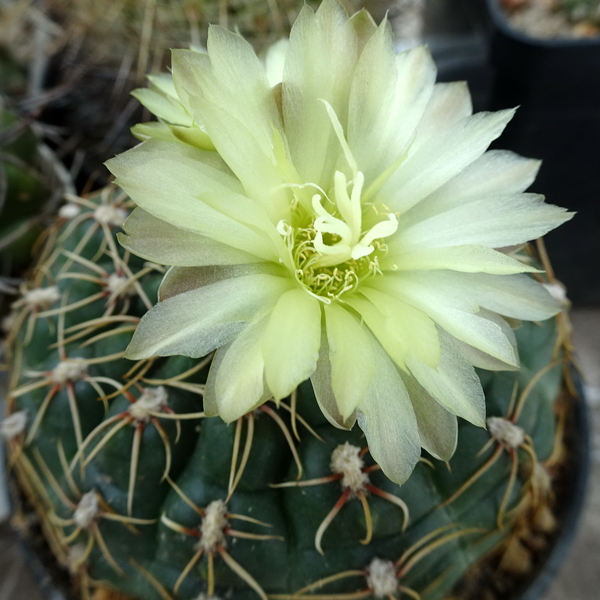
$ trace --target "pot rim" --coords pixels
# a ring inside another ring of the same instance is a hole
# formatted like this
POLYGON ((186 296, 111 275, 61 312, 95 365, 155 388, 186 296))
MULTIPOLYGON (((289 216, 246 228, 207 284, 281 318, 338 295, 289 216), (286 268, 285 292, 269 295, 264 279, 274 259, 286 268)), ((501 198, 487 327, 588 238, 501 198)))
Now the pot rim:
POLYGON ((507 36, 512 38, 519 42, 530 46, 542 48, 584 48, 588 47, 593 48, 600 47, 600 35, 587 38, 545 38, 535 37, 512 26, 506 17, 504 12, 500 6, 498 0, 485 0, 490 16, 494 24, 500 32, 507 36))

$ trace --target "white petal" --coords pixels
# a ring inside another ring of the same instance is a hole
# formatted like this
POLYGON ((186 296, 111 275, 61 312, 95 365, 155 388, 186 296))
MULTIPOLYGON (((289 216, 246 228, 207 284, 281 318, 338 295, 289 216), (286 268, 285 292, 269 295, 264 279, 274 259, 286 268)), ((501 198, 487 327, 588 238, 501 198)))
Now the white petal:
POLYGON ((517 371, 521 366, 510 365, 478 349, 455 338, 451 342, 470 364, 477 368, 493 371, 517 371))
POLYGON ((149 122, 147 123, 142 123, 134 125, 131 129, 131 131, 135 138, 141 141, 145 141, 153 138, 162 140, 164 141, 177 142, 178 140, 174 134, 171 127, 167 124, 163 122, 149 122))
POLYGON ((508 317, 518 319, 535 321, 548 319, 562 310, 560 304, 554 300, 543 286, 532 278, 526 275, 514 275, 504 276, 484 274, 471 274, 444 271, 435 274, 438 284, 448 289, 453 289, 458 296, 469 297, 480 306, 508 317))
POLYGON ((471 98, 467 83, 461 82, 439 83, 435 85, 418 126, 418 133, 415 142, 415 149, 427 143, 432 136, 440 135, 441 131, 465 119, 473 114, 471 98))
POLYGON ((209 31, 208 48, 210 58, 197 52, 182 50, 173 51, 173 79, 179 95, 186 107, 197 121, 204 123, 208 134, 218 152, 241 181, 247 194, 265 207, 274 223, 283 218, 288 207, 285 190, 281 186, 283 181, 274 161, 273 141, 274 129, 282 130, 276 102, 262 65, 249 44, 239 36, 213 25, 209 31))
POLYGON ((238 277, 262 274, 276 277, 287 278, 286 270, 271 263, 249 263, 250 264, 214 265, 199 267, 182 267, 174 266, 169 269, 163 278, 158 291, 158 300, 161 302, 175 296, 228 279, 238 277))
POLYGON ((270 310, 277 300, 292 285, 288 279, 260 274, 228 279, 171 297, 152 308, 142 319, 127 350, 127 356, 135 360, 156 355, 163 356, 177 354, 198 358, 227 343, 237 336, 247 323, 255 320, 270 310))
POLYGON ((478 113, 439 131, 434 132, 420 143, 415 142, 411 148, 409 155, 378 194, 377 198, 393 212, 405 212, 444 184, 483 154, 491 142, 498 137, 512 116, 514 111, 502 111, 494 113, 478 113))
POLYGON ((356 318, 340 305, 333 303, 324 307, 325 318, 331 367, 331 385, 339 411, 343 419, 347 420, 354 412, 358 404, 364 396, 371 382, 374 371, 374 356, 372 346, 372 337, 356 318))
POLYGON ((171 125, 170 128, 173 134, 177 140, 191 145, 203 150, 214 151, 215 147, 207 133, 202 129, 195 125, 190 127, 171 125))
POLYGON ((262 343, 262 349, 265 365, 265 375, 268 386, 276 401, 288 396, 300 383, 309 378, 316 368, 321 336, 321 310, 318 301, 303 290, 296 288, 285 293, 280 297, 272 312, 262 343))
POLYGON ((341 414, 338 407, 337 400, 334 394, 332 386, 331 365, 329 347, 325 328, 322 329, 321 342, 317 364, 316 368, 310 378, 317 402, 323 414, 326 418, 334 427, 345 430, 350 430, 353 426, 356 420, 356 414, 352 413, 349 418, 344 419, 341 414))
POLYGON ((385 20, 368 42, 360 56, 353 79, 349 105, 348 128, 348 142, 361 171, 365 174, 367 185, 390 166, 405 151, 432 92, 436 74, 436 69, 428 49, 423 46, 395 55, 389 23, 385 20))
POLYGON ((419 430, 421 446, 434 457, 448 462, 456 449, 458 429, 456 416, 441 406, 410 374, 402 372, 401 376, 410 395, 419 430))
POLYGON ((220 365, 224 357, 232 342, 230 342, 216 350, 212 359, 204 390, 203 399, 203 411, 206 417, 213 417, 218 416, 219 412, 215 389, 216 377, 220 365))
POLYGON ((337 2, 323 2, 315 14, 308 5, 304 6, 292 28, 286 58, 282 86, 283 120, 293 162, 302 180, 328 186, 332 179, 338 158, 342 154, 339 142, 334 134, 331 121, 322 99, 329 103, 344 127, 347 122, 348 100, 352 75, 358 56, 358 45, 356 32, 343 7, 337 2))
POLYGON ((392 294, 424 312, 449 333, 455 337, 491 355, 508 364, 516 365, 517 361, 512 344, 505 336, 501 326, 484 317, 482 313, 476 314, 478 307, 470 297, 462 298, 436 280, 436 271, 429 272, 409 272, 387 276, 378 280, 374 280, 371 284, 392 294))
POLYGON ((225 421, 229 423, 249 412, 267 400, 269 395, 264 384, 264 360, 261 350, 262 338, 265 331, 268 318, 264 318, 257 323, 250 324, 231 344, 226 351, 218 367, 215 382, 215 394, 219 416, 225 421))
POLYGON ((119 234, 118 238, 121 245, 133 253, 153 262, 166 265, 191 266, 220 265, 239 264, 261 262, 262 259, 194 232, 183 230, 154 217, 140 208, 136 208, 127 219, 123 226, 127 234, 119 234))
POLYGON ((356 310, 391 358, 400 368, 404 368, 406 359, 411 356, 417 360, 435 366, 439 359, 439 345, 437 339, 437 332, 434 322, 423 312, 397 298, 363 284, 361 291, 365 297, 356 294, 347 298, 346 302, 356 310))
POLYGON ((107 166, 117 178, 117 182, 139 206, 154 216, 178 227, 200 233, 218 241, 268 260, 278 260, 279 256, 273 244, 281 243, 281 237, 260 207, 244 196, 238 181, 226 172, 226 167, 214 152, 207 152, 179 143, 171 143, 160 140, 150 140, 107 162, 107 166), (267 235, 255 232, 254 227, 261 228, 267 235))
POLYGON ((145 88, 140 88, 131 92, 132 96, 139 100, 141 104, 157 117, 172 124, 183 125, 188 127, 193 125, 193 119, 180 103, 176 100, 165 96, 155 91, 145 88))
POLYGON ((155 74, 150 74, 146 76, 152 86, 166 96, 179 101, 173 81, 171 73, 159 73, 155 74))
POLYGON ((456 348, 452 346, 447 337, 440 331, 440 340, 442 348, 440 362, 437 370, 431 368, 426 365, 409 360, 407 364, 412 374, 428 393, 451 413, 461 417, 478 426, 485 427, 485 398, 480 381, 472 366, 465 359, 456 348))
POLYGON ((417 422, 411 401, 405 386, 396 368, 384 350, 377 344, 373 344, 375 355, 375 372, 367 393, 357 409, 357 419, 359 425, 365 434, 371 455, 390 479, 399 484, 403 483, 409 476, 420 456, 421 447, 417 422))
POLYGON ((393 246, 391 252, 385 256, 381 264, 385 268, 401 271, 410 270, 423 270, 446 269, 456 271, 476 273, 481 272, 503 275, 525 272, 539 272, 539 270, 501 252, 483 246, 468 245, 437 248, 423 248, 412 252, 396 253, 393 246))
POLYGON ((287 38, 283 38, 268 47, 265 58, 265 70, 267 78, 271 87, 274 87, 282 81, 286 54, 289 41, 287 38))
POLYGON ((519 194, 512 196, 502 196, 483 199, 467 203, 427 219, 404 230, 401 219, 399 229, 394 238, 394 246, 408 250, 414 249, 475 244, 494 248, 498 248, 522 243, 539 237, 572 218, 574 213, 568 213, 566 209, 545 203, 542 196, 531 194, 519 194))
POLYGON ((533 182, 542 161, 525 158, 507 150, 491 150, 486 152, 457 175, 403 216, 404 226, 416 223, 469 202, 489 197, 502 196, 510 196, 524 192, 533 182))

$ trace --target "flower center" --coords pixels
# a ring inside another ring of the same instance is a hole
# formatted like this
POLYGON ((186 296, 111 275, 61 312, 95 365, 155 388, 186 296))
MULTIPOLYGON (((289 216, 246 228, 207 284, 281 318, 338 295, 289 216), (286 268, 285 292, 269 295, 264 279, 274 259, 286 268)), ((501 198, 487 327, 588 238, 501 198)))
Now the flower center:
POLYGON ((277 228, 289 247, 296 267, 295 277, 312 295, 327 303, 356 288, 361 280, 380 273, 378 257, 388 249, 381 239, 394 234, 398 227, 397 216, 390 212, 386 218, 366 228, 361 197, 364 180, 363 172, 357 171, 354 181, 348 182, 344 173, 337 171, 334 177, 334 190, 329 196, 322 191, 312 196, 311 202, 312 210, 307 218, 298 218, 303 223, 309 222, 307 226, 293 227, 283 221, 279 222, 277 228))

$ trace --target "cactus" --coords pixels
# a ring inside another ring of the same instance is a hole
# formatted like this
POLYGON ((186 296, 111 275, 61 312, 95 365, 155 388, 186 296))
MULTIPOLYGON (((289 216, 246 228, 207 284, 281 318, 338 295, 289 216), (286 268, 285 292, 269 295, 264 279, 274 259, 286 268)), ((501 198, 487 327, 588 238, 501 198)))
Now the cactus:
POLYGON ((43 229, 45 219, 54 211, 64 192, 68 190, 68 175, 48 147, 44 146, 26 119, 20 119, 13 113, 5 108, 0 97, 0 314, 3 314, 3 294, 14 292, 15 278, 32 261, 31 254, 32 245, 43 229))
POLYGON ((361 430, 343 431, 331 427, 317 407, 308 381, 278 406, 269 401, 231 425, 203 415, 202 399, 210 357, 200 360, 175 356, 134 362, 121 358, 138 320, 154 302, 164 268, 131 255, 117 244, 115 236, 131 204, 123 193, 108 188, 87 198, 74 199, 60 210, 40 262, 7 324, 11 375, 7 415, 1 426, 9 446, 9 465, 39 515, 47 537, 60 563, 71 570, 83 598, 89 598, 93 588, 105 586, 140 600, 219 598, 288 600, 293 597, 308 600, 380 597, 431 600, 448 598, 463 575, 496 548, 499 569, 510 570, 511 558, 529 556, 524 535, 545 539, 556 528, 551 479, 564 459, 561 436, 569 397, 562 382, 567 360, 564 314, 543 323, 526 323, 516 330, 522 367, 519 371, 480 372, 488 409, 488 431, 461 421, 458 449, 447 465, 424 454, 412 475, 401 487, 389 481, 372 459, 361 430))

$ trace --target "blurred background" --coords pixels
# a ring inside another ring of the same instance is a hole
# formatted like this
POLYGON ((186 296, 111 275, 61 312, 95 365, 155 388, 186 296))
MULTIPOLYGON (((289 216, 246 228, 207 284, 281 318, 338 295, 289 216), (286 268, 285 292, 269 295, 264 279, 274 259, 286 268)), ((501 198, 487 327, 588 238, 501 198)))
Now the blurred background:
MULTIPOLYGON (((584 515, 568 557, 543 600, 596 600, 600 586, 600 222, 600 0, 397 0, 393 2, 344 0, 350 12, 365 5, 379 21, 387 13, 394 29, 399 50, 427 42, 438 65, 440 81, 468 80, 476 111, 521 107, 496 146, 544 160, 532 191, 544 194, 548 201, 579 212, 573 220, 547 236, 546 244, 558 279, 564 283, 573 306, 572 321, 579 363, 583 373, 592 424, 592 470, 584 515)), ((5 165, 0 173, 0 308, 11 300, 18 252, 6 242, 39 232, 45 219, 64 191, 82 193, 105 184, 109 175, 101 163, 136 142, 128 130, 134 123, 148 119, 130 92, 144 84, 145 74, 168 68, 169 48, 203 44, 208 22, 236 28, 260 50, 286 34, 302 3, 291 0, 0 0, 0 151, 10 168, 17 168, 26 153, 35 153, 35 169, 28 167, 29 182, 22 192, 33 202, 19 219, 3 212, 2 199, 12 174, 5 165), (61 191, 44 211, 35 203, 39 191, 49 187, 61 191), (37 141, 28 149, 26 137, 33 135, 37 141)), ((36 600, 51 597, 33 574, 8 523, 8 503, 0 481, 0 600, 36 600)))

